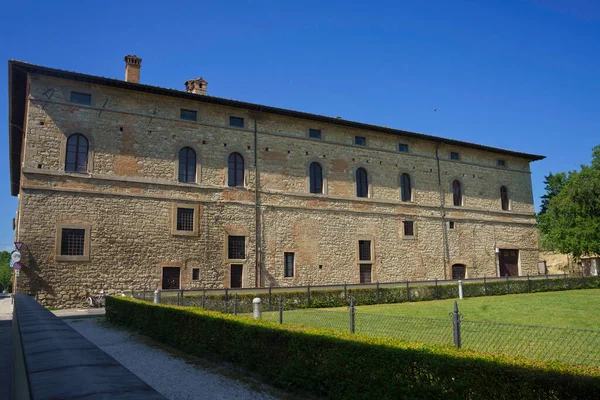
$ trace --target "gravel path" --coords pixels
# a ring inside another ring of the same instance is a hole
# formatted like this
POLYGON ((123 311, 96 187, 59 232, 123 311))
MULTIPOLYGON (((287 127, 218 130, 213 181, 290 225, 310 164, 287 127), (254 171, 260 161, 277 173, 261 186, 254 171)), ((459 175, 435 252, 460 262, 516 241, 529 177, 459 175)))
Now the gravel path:
POLYGON ((292 398, 278 391, 224 367, 219 368, 201 359, 194 360, 189 357, 175 357, 155 344, 133 333, 112 327, 99 318, 87 319, 65 319, 67 323, 89 340, 114 358, 144 381, 169 399, 263 399, 292 398))

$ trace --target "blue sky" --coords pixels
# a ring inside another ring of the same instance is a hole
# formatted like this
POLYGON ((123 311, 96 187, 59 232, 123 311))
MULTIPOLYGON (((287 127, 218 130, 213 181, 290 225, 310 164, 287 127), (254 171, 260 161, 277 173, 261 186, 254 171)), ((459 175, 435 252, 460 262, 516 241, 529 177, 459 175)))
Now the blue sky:
POLYGON ((143 58, 141 82, 183 90, 185 80, 201 76, 209 81, 208 94, 409 130, 548 156, 546 160, 531 164, 536 208, 543 193, 543 179, 547 173, 577 169, 581 163, 589 163, 592 147, 600 142, 600 2, 592 0, 535 0, 469 1, 453 0, 362 2, 351 4, 347 1, 255 2, 61 1, 24 1, 4 3, 0 14, 0 117, 0 155, 0 250, 13 242, 12 222, 18 201, 9 194, 7 60, 11 58, 57 68, 124 79, 124 55, 131 53, 143 58))

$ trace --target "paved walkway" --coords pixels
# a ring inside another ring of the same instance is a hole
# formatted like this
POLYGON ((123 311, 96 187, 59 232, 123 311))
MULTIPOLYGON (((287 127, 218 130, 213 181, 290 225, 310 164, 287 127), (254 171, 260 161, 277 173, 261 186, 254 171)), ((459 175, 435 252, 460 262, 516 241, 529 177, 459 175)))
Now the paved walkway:
POLYGON ((105 308, 89 308, 87 309, 73 309, 55 310, 51 312, 58 317, 63 319, 67 318, 70 319, 83 318, 96 317, 100 317, 105 315, 105 308))
POLYGON ((12 382, 11 359, 11 350, 12 352, 11 339, 12 311, 10 295, 0 294, 0 399, 11 399, 12 382))

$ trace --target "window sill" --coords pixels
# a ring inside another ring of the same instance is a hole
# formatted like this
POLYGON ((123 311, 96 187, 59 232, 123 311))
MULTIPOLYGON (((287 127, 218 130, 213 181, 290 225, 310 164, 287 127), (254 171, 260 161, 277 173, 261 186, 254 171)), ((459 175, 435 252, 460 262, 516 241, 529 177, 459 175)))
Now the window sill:
POLYGON ((416 240, 416 236, 413 235, 411 236, 404 235, 403 238, 403 239, 408 240, 416 240))
POLYGON ((172 236, 196 236, 199 234, 195 231, 181 231, 177 230, 173 232, 172 231, 172 236))
POLYGON ((88 255, 78 256, 60 255, 56 255, 55 257, 55 261, 68 262, 89 262, 90 260, 90 256, 88 255))
POLYGON ((229 263, 244 263, 248 260, 246 258, 242 259, 232 259, 228 258, 227 261, 229 263))

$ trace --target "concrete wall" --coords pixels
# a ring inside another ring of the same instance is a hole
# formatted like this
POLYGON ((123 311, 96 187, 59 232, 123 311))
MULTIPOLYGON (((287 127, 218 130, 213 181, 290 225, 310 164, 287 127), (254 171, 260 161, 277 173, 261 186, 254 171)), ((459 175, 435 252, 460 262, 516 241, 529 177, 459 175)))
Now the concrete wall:
POLYGON ((31 75, 24 147, 17 238, 26 243, 21 287, 49 305, 72 306, 86 291, 155 288, 160 285, 162 266, 181 266, 181 288, 229 286, 229 264, 226 249, 227 235, 246 236, 243 286, 359 282, 357 240, 366 239, 373 241, 373 281, 445 278, 454 262, 466 264, 468 277, 497 275, 495 248, 520 249, 520 273, 536 273, 538 255, 529 164, 525 159, 403 137, 266 114, 255 115, 245 110, 31 75), (89 261, 57 261, 57 228, 61 223, 90 226, 89 261), (66 138, 73 133, 83 133, 91 145, 88 174, 64 173, 66 138), (198 207, 197 234, 174 235, 171 228, 175 204, 198 207), (177 183, 178 150, 185 145, 195 149, 198 160, 196 184, 177 183), (245 158, 245 187, 227 188, 227 156, 235 150, 245 158), (325 194, 309 194, 307 173, 310 162, 318 161, 324 170, 325 194), (369 174, 370 198, 357 198, 354 178, 357 167, 365 167, 369 174), (413 202, 400 202, 399 175, 404 172, 411 174, 413 202), (257 248, 255 150, 259 173, 259 241, 261 266, 256 272, 257 248), (296 252, 295 277, 283 278, 283 252, 296 252), (68 103, 71 89, 93 94, 91 107, 68 103), (464 193, 463 206, 452 206, 451 181, 460 179, 464 193), (502 184, 509 188, 510 211, 502 211, 499 191, 502 184), (197 110, 198 122, 179 120, 180 108, 197 110), (403 220, 415 220, 415 237, 403 237, 403 220), (229 116, 244 117, 245 128, 228 127, 229 116), (322 140, 308 139, 308 128, 322 129, 322 140), (367 147, 353 145, 354 136, 367 136, 367 147), (409 144, 410 153, 397 153, 398 143, 409 144), (200 268, 200 279, 192 282, 192 268, 200 268), (460 152, 460 161, 449 160, 450 151, 460 152), (506 167, 497 167, 497 159, 506 160, 506 167), (447 229, 448 220, 456 223, 454 230, 447 229), (443 202, 446 226, 441 221, 443 202), (256 149, 254 134, 255 119, 257 128, 256 149))

